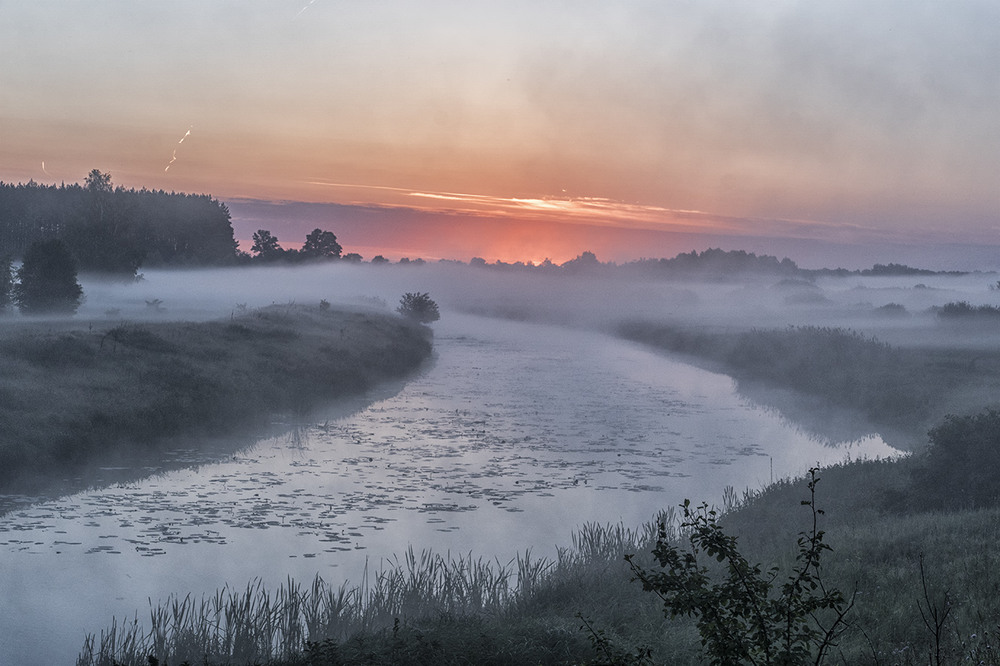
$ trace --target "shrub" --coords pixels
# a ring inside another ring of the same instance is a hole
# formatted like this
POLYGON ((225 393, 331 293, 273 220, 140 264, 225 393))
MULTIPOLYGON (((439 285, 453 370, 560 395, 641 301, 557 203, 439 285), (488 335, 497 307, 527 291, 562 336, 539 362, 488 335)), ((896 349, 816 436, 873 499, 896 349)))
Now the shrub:
POLYGON ((1000 317, 1000 307, 985 305, 980 305, 976 306, 964 301, 950 302, 937 309, 937 313, 938 317, 946 319, 963 318, 973 317, 980 318, 993 318, 1000 317))
POLYGON ((930 444, 924 462, 915 473, 917 485, 921 490, 919 497, 927 504, 927 508, 953 508, 970 509, 996 506, 1000 500, 1000 484, 994 471, 1000 460, 1000 412, 992 408, 974 415, 948 415, 943 422, 929 432, 930 444))
POLYGON ((812 511, 812 529, 799 534, 796 563, 786 581, 776 592, 773 585, 780 573, 777 566, 763 573, 760 563, 752 566, 737 548, 737 538, 726 534, 718 522, 716 512, 703 504, 694 510, 687 499, 682 506, 684 520, 681 527, 688 530, 689 551, 668 542, 666 528, 662 528, 653 553, 663 571, 648 571, 634 563, 631 555, 626 558, 646 591, 654 592, 664 603, 664 614, 673 617, 682 615, 695 617, 703 646, 711 663, 721 666, 736 664, 820 664, 847 626, 846 617, 853 606, 854 599, 847 600, 839 590, 826 588, 819 574, 821 554, 831 548, 823 542, 824 532, 818 529, 818 516, 822 513, 815 506, 815 487, 818 480, 816 468, 809 471, 810 498, 801 502, 812 511), (717 568, 700 563, 702 554, 722 566, 717 568))
POLYGON ((403 295, 397 308, 397 312, 406 317, 422 323, 428 323, 438 320, 440 317, 438 306, 430 297, 428 293, 421 293, 407 293, 403 295))

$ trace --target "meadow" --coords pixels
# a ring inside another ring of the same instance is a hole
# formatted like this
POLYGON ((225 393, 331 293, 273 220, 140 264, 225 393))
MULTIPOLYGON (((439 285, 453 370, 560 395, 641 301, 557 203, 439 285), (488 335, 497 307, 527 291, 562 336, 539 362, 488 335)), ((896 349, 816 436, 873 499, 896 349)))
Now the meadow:
POLYGON ((314 305, 279 305, 241 311, 219 321, 80 322, 51 320, 13 320, 0 329, 0 425, 5 436, 0 441, 0 486, 6 494, 39 492, 65 481, 86 486, 90 468, 131 464, 177 443, 178 439, 223 442, 238 432, 261 432, 273 422, 306 413, 312 407, 338 397, 357 393, 381 380, 411 372, 431 355, 430 330, 393 314, 370 311, 333 310, 325 302, 314 305))
MULTIPOLYGON (((913 446, 915 454, 896 460, 861 460, 820 470, 816 500, 829 551, 822 556, 823 584, 854 599, 846 628, 825 663, 890 664, 998 663, 999 569, 1000 510, 988 447, 1000 429, 1000 415, 983 409, 992 379, 993 356, 957 346, 925 354, 851 331, 812 327, 728 332, 660 329, 632 324, 622 333, 714 365, 743 381, 763 382, 817 395, 886 424, 932 426, 913 446), (963 403, 969 416, 943 418, 945 408, 963 403), (975 497, 957 492, 966 484, 985 489, 975 497)), ((532 559, 528 553, 509 562, 411 552, 352 587, 292 581, 277 591, 251 585, 242 590, 223 590, 211 599, 177 598, 151 609, 149 621, 120 622, 86 642, 79 665, 162 663, 321 665, 340 664, 706 664, 694 617, 667 617, 661 599, 642 590, 624 556, 651 570, 658 528, 674 543, 683 544, 689 533, 681 527, 677 511, 668 507, 658 521, 633 530, 621 525, 584 524, 553 561, 532 559)), ((795 567, 796 541, 809 527, 806 481, 787 478, 760 490, 730 491, 720 511, 723 529, 735 536, 746 560, 776 567, 778 583, 795 567)))

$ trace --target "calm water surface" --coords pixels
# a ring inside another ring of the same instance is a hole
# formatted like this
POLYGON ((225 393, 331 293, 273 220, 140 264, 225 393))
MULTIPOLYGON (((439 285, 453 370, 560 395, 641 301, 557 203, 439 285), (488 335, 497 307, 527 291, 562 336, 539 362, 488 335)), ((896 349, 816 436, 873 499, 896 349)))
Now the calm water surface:
POLYGON ((307 583, 318 573, 329 582, 358 581, 366 565, 373 569, 408 546, 507 559, 528 548, 544 557, 571 543, 571 530, 585 522, 640 524, 685 498, 718 503, 726 486, 758 488, 773 478, 801 473, 816 463, 895 453, 876 435, 856 442, 817 442, 775 414, 746 403, 729 378, 687 366, 655 352, 594 333, 452 315, 436 325, 436 362, 397 392, 343 418, 326 418, 252 445, 225 460, 132 483, 30 505, 0 518, 0 594, 0 663, 72 664, 85 636, 109 626, 112 617, 148 616, 149 605, 176 593, 208 594, 225 585, 242 588, 255 577, 276 588, 290 576, 307 583))

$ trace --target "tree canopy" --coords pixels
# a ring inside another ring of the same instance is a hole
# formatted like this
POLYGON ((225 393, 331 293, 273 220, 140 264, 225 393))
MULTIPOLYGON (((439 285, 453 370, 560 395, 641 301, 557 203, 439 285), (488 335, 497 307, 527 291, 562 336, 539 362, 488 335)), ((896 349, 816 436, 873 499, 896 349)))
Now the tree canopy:
POLYGON ((273 235, 269 230, 261 229, 253 234, 253 243, 251 251, 259 261, 273 261, 282 258, 285 254, 285 250, 280 247, 277 237, 273 235))
POLYGON ((114 187, 110 174, 93 169, 82 184, 47 186, 31 182, 16 185, 0 182, 0 256, 23 257, 29 246, 39 240, 58 238, 64 240, 76 259, 81 272, 134 276, 140 266, 180 266, 233 264, 238 260, 237 248, 229 212, 225 205, 209 196, 114 187))
POLYGON ((397 308, 397 312, 406 317, 422 323, 429 323, 440 319, 440 315, 438 305, 430 298, 428 293, 421 293, 405 293, 400 300, 400 304, 397 308))
POLYGON ((336 236, 332 232, 316 228, 306 236, 305 242, 300 251, 303 258, 310 259, 327 259, 338 258, 341 256, 342 248, 338 242, 336 236))
MULTIPOLYGON (((251 248, 252 261, 261 262, 273 262, 280 261, 289 262, 337 260, 341 259, 342 246, 338 243, 335 233, 317 228, 305 236, 305 241, 299 250, 282 248, 279 244, 278 239, 270 230, 260 229, 253 234, 253 244, 251 248)), ((361 260, 361 256, 351 252, 349 257, 356 262, 361 260)))
POLYGON ((17 271, 18 282, 13 286, 13 298, 22 314, 74 314, 79 306, 83 293, 82 287, 77 281, 77 265, 75 259, 64 242, 58 238, 33 242, 25 254, 22 265, 17 271))

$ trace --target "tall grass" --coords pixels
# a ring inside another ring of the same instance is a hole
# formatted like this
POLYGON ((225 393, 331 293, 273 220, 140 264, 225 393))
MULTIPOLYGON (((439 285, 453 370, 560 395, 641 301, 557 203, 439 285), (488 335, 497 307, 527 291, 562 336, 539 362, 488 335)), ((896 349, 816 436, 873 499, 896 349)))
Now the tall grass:
POLYGON ((151 605, 148 629, 143 629, 137 621, 115 623, 108 629, 87 639, 77 665, 146 664, 150 654, 162 663, 199 662, 206 659, 214 663, 253 663, 292 658, 306 647, 306 641, 342 640, 357 632, 373 632, 393 625, 397 618, 414 619, 441 613, 460 615, 499 613, 534 588, 554 563, 531 558, 528 552, 505 564, 466 556, 450 559, 426 550, 419 553, 409 548, 402 561, 395 561, 364 579, 359 587, 333 586, 318 576, 306 587, 291 579, 274 591, 270 591, 257 579, 242 590, 223 589, 208 598, 174 597, 159 605, 151 605))
MULTIPOLYGON (((625 554, 649 552, 656 537, 656 523, 632 530, 621 525, 584 524, 574 535, 572 548, 560 549, 554 559, 536 558, 526 551, 507 562, 465 556, 453 557, 408 548, 402 558, 393 558, 372 574, 366 573, 358 586, 332 585, 318 576, 307 587, 289 578, 285 584, 271 592, 258 579, 239 590, 225 588, 207 597, 172 597, 158 605, 151 602, 148 627, 136 619, 113 621, 110 627, 86 638, 77 666, 139 665, 149 663, 150 655, 162 664, 198 663, 237 664, 295 662, 309 646, 345 644, 364 636, 377 643, 392 628, 417 627, 447 619, 459 636, 471 627, 482 628, 486 622, 499 637, 505 635, 511 623, 545 616, 546 631, 560 637, 558 649, 587 656, 589 645, 575 616, 587 604, 575 605, 581 594, 598 595, 589 602, 597 621, 610 624, 619 607, 634 607, 634 600, 643 601, 638 590, 628 585, 628 575, 623 559, 625 554), (602 593, 600 583, 611 583, 602 593), (551 610, 559 607, 564 617, 551 610)), ((673 529, 672 511, 659 519, 673 529)))
POLYGON ((845 329, 808 326, 737 331, 711 331, 654 322, 633 321, 622 324, 617 331, 622 337, 706 361, 742 382, 760 382, 814 396, 827 403, 863 414, 867 421, 893 432, 897 430, 917 439, 950 412, 976 410, 995 403, 1000 383, 1000 351, 977 348, 893 347, 873 337, 845 329))
MULTIPOLYGON (((272 592, 256 580, 240 591, 226 589, 201 599, 176 597, 152 607, 147 627, 134 618, 118 621, 85 641, 77 666, 148 665, 150 655, 161 664, 267 664, 291 666, 346 664, 562 664, 599 663, 588 632, 596 630, 623 655, 648 646, 656 664, 704 664, 695 627, 689 618, 665 618, 661 601, 635 583, 622 557, 632 553, 647 570, 655 565, 651 553, 659 524, 665 525, 669 540, 684 539, 672 511, 635 530, 618 525, 585 524, 575 532, 572 546, 559 550, 553 560, 537 559, 526 553, 505 563, 466 556, 453 558, 411 549, 353 587, 331 585, 319 578, 304 586, 292 580, 272 592)), ((833 551, 824 556, 823 583, 857 596, 849 629, 828 661, 850 664, 1000 664, 1000 642, 1000 509, 899 514, 879 493, 880 482, 899 488, 909 481, 897 462, 869 461, 835 466, 821 472, 817 504, 825 510, 821 526, 833 551)), ((750 561, 787 571, 794 565, 797 536, 809 523, 802 509, 803 483, 787 479, 759 492, 728 492, 723 527, 739 538, 740 551, 750 561)))

